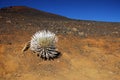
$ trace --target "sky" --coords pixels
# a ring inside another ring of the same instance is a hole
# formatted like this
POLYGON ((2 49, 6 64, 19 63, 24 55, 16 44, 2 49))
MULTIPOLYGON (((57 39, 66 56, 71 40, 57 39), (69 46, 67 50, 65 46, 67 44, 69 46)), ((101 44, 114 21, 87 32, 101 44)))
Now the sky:
POLYGON ((83 20, 90 20, 97 21, 114 22, 120 22, 120 0, 0 0, 0 8, 11 6, 26 6, 34 8, 40 10, 47 12, 48 12, 64 16, 69 18, 83 20))

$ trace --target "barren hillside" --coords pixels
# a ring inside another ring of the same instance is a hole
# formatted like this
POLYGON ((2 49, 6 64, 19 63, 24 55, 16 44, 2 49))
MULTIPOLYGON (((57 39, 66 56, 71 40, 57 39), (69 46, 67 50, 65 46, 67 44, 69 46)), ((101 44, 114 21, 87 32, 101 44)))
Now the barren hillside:
POLYGON ((120 80, 120 23, 97 22, 93 21, 74 20, 61 16, 45 12, 22 6, 17 6, 13 7, 9 7, 0 9, 0 80, 120 80), (59 39, 57 45, 58 50, 60 51, 62 55, 60 58, 53 60, 49 61, 45 61, 38 57, 29 50, 24 53, 21 52, 21 51, 27 41, 28 42, 31 38, 31 37, 35 32, 41 30, 43 30, 46 29, 56 33, 59 39))

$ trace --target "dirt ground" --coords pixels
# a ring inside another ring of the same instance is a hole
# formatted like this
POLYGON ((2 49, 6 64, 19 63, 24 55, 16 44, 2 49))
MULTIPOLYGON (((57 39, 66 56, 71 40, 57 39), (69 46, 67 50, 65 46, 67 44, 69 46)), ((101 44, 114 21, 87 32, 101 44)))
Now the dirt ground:
POLYGON ((24 46, 26 42, 30 40, 31 35, 27 34, 27 32, 23 32, 23 33, 16 32, 16 34, 12 35, 0 35, 0 41, 1 39, 0 46, 0 80, 120 80, 120 38, 104 37, 93 37, 81 38, 70 35, 65 36, 61 35, 58 35, 59 40, 57 44, 58 49, 61 53, 63 55, 59 58, 51 61, 45 61, 38 57, 37 56, 36 54, 31 54, 33 53, 29 50, 24 53, 21 52, 21 51, 24 46), (22 35, 24 34, 25 36, 22 35))
POLYGON ((0 80, 120 80, 120 23, 113 23, 99 22, 91 21, 73 20, 60 16, 40 11, 26 7, 9 7, 11 8, 6 8, 0 9, 0 80), (58 39, 57 47, 59 51, 60 51, 62 55, 58 58, 50 61, 45 61, 38 57, 29 50, 23 53, 22 54, 22 50, 26 43, 30 40, 32 35, 37 31, 43 29, 47 29, 57 34, 59 41, 58 39))

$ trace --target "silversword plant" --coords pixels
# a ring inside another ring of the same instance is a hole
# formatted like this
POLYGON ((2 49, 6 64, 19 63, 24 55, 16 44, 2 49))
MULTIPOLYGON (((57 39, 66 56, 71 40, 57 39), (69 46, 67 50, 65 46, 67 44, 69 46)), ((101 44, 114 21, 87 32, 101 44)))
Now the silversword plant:
POLYGON ((35 33, 32 37, 31 41, 29 42, 28 43, 23 49, 23 53, 25 51, 30 47, 30 48, 35 54, 36 52, 38 56, 45 60, 50 60, 56 58, 60 56, 60 52, 58 52, 56 48, 56 44, 58 40, 57 36, 53 33, 49 31, 43 30, 44 31, 39 31, 35 33))

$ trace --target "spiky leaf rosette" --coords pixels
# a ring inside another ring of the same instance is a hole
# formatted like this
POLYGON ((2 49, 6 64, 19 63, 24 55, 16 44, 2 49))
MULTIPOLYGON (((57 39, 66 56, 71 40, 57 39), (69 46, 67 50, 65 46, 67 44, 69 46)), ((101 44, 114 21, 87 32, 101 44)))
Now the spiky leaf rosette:
POLYGON ((56 58, 61 54, 56 50, 56 46, 55 45, 58 39, 57 38, 55 34, 49 31, 43 30, 45 31, 40 31, 35 33, 32 37, 30 44, 30 49, 36 53, 37 53, 37 55, 41 57, 41 58, 45 60, 50 59, 48 60, 56 58))

